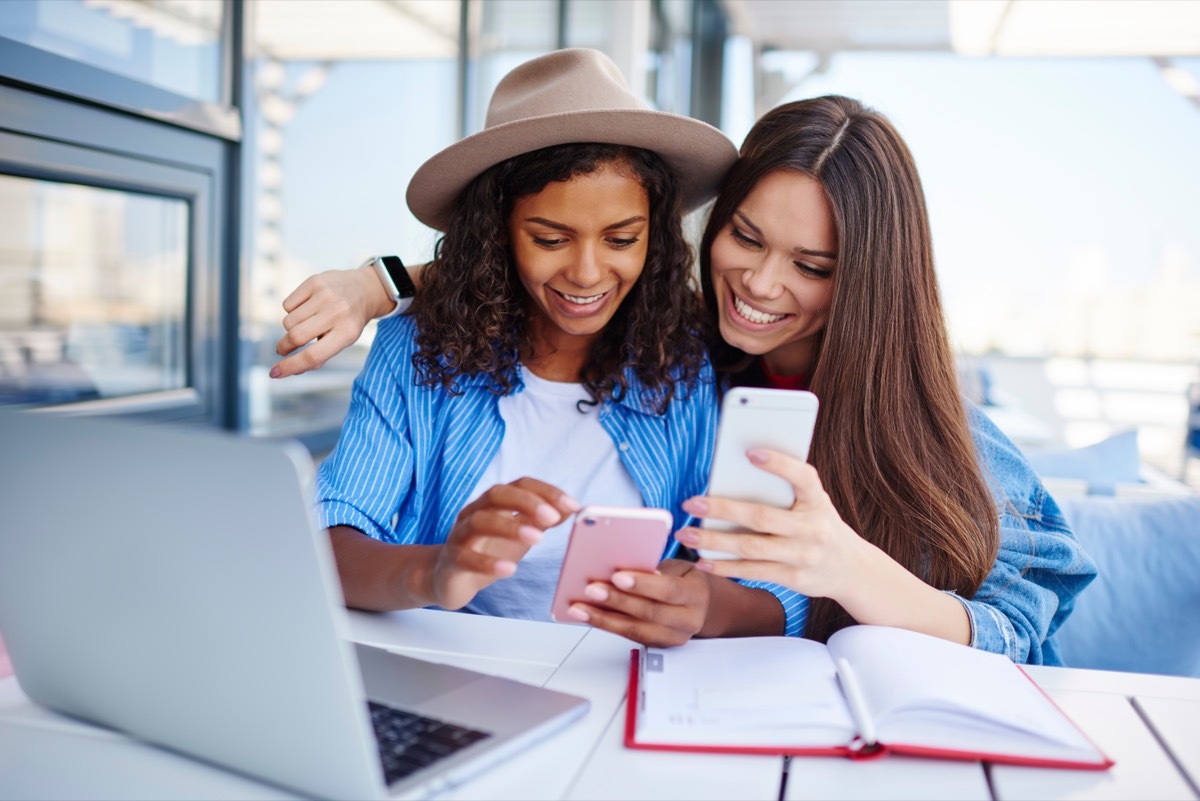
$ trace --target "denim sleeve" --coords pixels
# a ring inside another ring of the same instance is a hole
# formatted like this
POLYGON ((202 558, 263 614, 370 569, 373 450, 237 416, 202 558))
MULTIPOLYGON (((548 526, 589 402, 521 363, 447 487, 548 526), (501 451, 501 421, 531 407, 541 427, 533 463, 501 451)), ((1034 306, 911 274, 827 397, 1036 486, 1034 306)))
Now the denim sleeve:
POLYGON ((1052 636, 1072 612, 1077 596, 1096 576, 1096 566, 1081 548, 1058 507, 1018 449, 977 409, 970 409, 971 423, 980 463, 997 503, 1000 531, 999 555, 990 573, 971 599, 960 598, 970 619, 972 647, 1006 655, 1015 662, 1034 664, 1061 664, 1052 636))

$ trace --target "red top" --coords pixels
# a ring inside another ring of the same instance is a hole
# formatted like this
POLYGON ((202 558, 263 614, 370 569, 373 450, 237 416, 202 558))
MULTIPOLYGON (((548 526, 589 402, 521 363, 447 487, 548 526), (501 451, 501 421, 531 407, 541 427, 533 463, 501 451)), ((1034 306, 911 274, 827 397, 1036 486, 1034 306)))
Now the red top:
POLYGON ((760 358, 759 365, 770 387, 778 389, 800 390, 807 389, 807 377, 803 373, 791 375, 777 375, 772 373, 767 367, 764 360, 760 358))

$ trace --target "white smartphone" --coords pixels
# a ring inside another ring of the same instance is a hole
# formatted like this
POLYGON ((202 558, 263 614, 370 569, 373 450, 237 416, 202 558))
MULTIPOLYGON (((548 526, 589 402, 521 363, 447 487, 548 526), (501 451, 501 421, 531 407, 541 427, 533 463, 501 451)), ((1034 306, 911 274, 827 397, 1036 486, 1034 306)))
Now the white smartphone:
MULTIPOLYGON (((706 494, 782 508, 790 507, 795 499, 793 487, 786 480, 751 465, 745 452, 752 448, 765 448, 784 453, 800 460, 807 460, 818 409, 818 399, 812 392, 799 390, 739 387, 730 390, 722 400, 714 458, 706 494)), ((734 531, 738 528, 727 521, 704 519, 700 526, 711 530, 734 531)), ((706 559, 734 559, 729 553, 701 549, 699 554, 706 559)))
POLYGON ((575 601, 586 601, 583 591, 590 581, 609 581, 613 573, 623 569, 653 572, 662 558, 673 524, 673 518, 666 509, 623 507, 587 506, 577 512, 551 608, 551 617, 557 622, 578 623, 567 616, 567 608, 575 601))

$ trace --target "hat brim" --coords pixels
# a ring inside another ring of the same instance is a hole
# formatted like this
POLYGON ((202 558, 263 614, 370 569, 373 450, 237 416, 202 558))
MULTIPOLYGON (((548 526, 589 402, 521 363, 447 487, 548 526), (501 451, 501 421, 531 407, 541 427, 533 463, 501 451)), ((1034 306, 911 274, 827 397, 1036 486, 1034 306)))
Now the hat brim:
POLYGON ((734 144, 720 131, 707 123, 679 115, 649 110, 613 110, 574 111, 519 120, 485 129, 444 149, 426 161, 413 176, 406 193, 407 204, 418 220, 435 229, 445 231, 453 215, 453 206, 462 190, 484 171, 506 159, 546 147, 563 144, 594 142, 633 146, 650 150, 661 156, 676 175, 685 212, 703 205, 716 194, 720 181, 739 156, 734 144))

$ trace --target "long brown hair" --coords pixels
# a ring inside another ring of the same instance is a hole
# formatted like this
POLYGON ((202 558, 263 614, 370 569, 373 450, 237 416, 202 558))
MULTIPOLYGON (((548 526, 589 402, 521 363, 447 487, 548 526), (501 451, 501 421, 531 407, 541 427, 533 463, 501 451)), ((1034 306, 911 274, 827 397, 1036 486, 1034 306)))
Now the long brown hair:
MULTIPOLYGON (((741 203, 763 177, 780 170, 811 177, 822 184, 835 221, 838 249, 830 311, 809 380, 821 404, 810 457, 837 511, 848 525, 931 586, 971 598, 989 573, 999 548, 999 514, 977 461, 944 320, 934 268, 930 230, 922 187, 910 152, 891 124, 880 114, 846 97, 828 96, 783 105, 766 114, 751 130, 711 212, 701 248, 701 275, 706 304, 715 320, 716 308, 709 252, 741 203)), ((805 634, 821 641, 853 620, 831 599, 813 598, 805 634)), ((734 374, 734 383, 754 383, 758 369, 751 357, 716 338, 713 344, 715 365, 734 374)))
POLYGON ((629 389, 628 370, 642 383, 644 396, 662 413, 672 399, 693 387, 706 358, 702 305, 694 282, 692 250, 683 236, 681 204, 676 178, 660 157, 648 150, 618 145, 588 143, 553 146, 502 161, 474 180, 458 198, 456 215, 438 244, 434 261, 422 271, 423 284, 414 302, 418 331, 418 351, 413 358, 424 386, 439 386, 456 393, 458 376, 486 374, 495 393, 506 394, 515 386, 519 354, 528 342, 528 297, 518 277, 509 245, 508 219, 517 200, 540 191, 553 181, 564 181, 617 163, 645 188, 651 209, 646 263, 639 278, 592 347, 580 379, 595 401, 621 397, 629 389))

